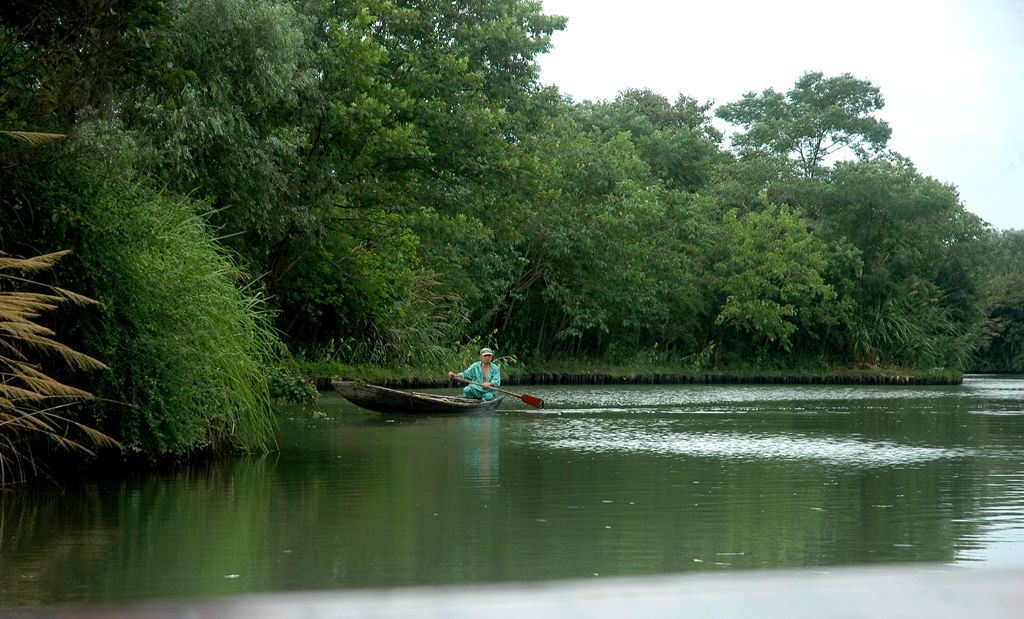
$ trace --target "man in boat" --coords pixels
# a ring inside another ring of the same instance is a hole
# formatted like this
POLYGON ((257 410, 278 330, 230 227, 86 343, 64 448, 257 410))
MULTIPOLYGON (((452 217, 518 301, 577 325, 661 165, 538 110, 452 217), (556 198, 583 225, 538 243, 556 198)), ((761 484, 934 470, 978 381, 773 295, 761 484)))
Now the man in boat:
POLYGON ((480 350, 480 359, 458 374, 449 371, 448 375, 450 379, 458 377, 479 383, 481 385, 467 384, 463 390, 463 397, 482 399, 490 402, 495 396, 495 391, 489 388, 501 386, 500 366, 492 363, 493 351, 486 347, 480 350))

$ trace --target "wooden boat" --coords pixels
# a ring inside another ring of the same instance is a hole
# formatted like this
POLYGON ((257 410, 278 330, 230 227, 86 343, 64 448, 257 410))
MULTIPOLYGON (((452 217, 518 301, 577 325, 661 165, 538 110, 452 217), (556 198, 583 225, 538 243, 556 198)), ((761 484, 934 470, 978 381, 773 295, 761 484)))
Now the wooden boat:
POLYGON ((337 392, 351 402, 361 407, 378 412, 385 413, 445 414, 494 411, 500 406, 503 396, 499 396, 489 401, 462 397, 397 390, 354 381, 332 381, 332 385, 337 392))

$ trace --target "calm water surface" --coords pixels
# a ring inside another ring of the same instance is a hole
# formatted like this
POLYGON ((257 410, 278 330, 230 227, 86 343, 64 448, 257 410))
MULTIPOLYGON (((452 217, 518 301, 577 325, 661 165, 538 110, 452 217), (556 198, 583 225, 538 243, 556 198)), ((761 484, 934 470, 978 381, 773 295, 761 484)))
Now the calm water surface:
POLYGON ((371 414, 328 394, 319 404, 325 420, 297 410, 283 410, 277 452, 144 476, 37 488, 0 496, 0 607, 259 592, 493 582, 722 570, 906 562, 1024 566, 1024 379, 969 377, 960 387, 656 386, 529 388, 549 403, 541 412, 509 399, 497 415, 415 418, 371 414))

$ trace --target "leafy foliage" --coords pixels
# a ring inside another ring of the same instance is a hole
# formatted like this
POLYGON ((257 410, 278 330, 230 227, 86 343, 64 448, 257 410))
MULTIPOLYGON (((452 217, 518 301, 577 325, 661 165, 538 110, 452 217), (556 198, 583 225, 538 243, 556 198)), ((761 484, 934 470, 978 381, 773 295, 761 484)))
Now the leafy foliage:
POLYGON ((226 241, 240 253, 247 267, 276 276, 288 259, 287 248, 315 234, 316 210, 322 203, 304 190, 308 177, 302 173, 310 139, 306 106, 315 93, 316 70, 309 40, 312 23, 288 4, 270 1, 236 2, 229 0, 177 0, 169 3, 170 22, 166 29, 166 61, 173 69, 173 78, 154 82, 143 98, 126 107, 124 118, 127 127, 139 132, 159 156, 150 172, 163 180, 170 189, 209 200, 212 221, 226 241))
POLYGON ((984 318, 981 325, 979 350, 969 366, 976 371, 1020 373, 1024 372, 1024 231, 1014 230, 994 234, 988 239, 989 251, 989 276, 984 305, 984 318))
POLYGON ((305 406, 315 404, 320 397, 315 385, 310 382, 311 381, 281 367, 270 370, 267 377, 269 394, 271 398, 277 401, 305 406))
POLYGON ((0 121, 5 129, 25 131, 67 130, 93 109, 101 107, 131 88, 139 75, 155 78, 162 74, 160 55, 163 43, 158 29, 166 20, 163 0, 98 0, 87 2, 75 0, 9 0, 0 5, 0 75, 4 95, 0 100, 0 121))
POLYGON ((756 339, 777 344, 785 351, 791 351, 793 335, 802 327, 809 330, 822 326, 811 322, 810 317, 827 317, 836 322, 841 321, 831 312, 820 312, 821 306, 832 306, 838 297, 835 289, 825 281, 823 275, 828 261, 826 245, 810 233, 804 220, 790 208, 767 204, 764 210, 739 217, 734 211, 727 213, 723 223, 724 233, 730 244, 720 246, 721 255, 714 263, 711 288, 717 299, 724 298, 714 322, 726 332, 734 328, 746 332, 756 339))
POLYGON ((759 151, 785 157, 795 156, 805 175, 812 175, 827 158, 842 149, 848 149, 861 157, 880 152, 890 137, 891 131, 887 124, 871 115, 884 108, 884 101, 878 88, 869 82, 848 74, 827 78, 820 72, 809 72, 801 76, 786 94, 768 88, 760 94, 749 92, 739 101, 721 106, 717 111, 718 117, 744 128, 746 132, 732 138, 739 151, 759 151))

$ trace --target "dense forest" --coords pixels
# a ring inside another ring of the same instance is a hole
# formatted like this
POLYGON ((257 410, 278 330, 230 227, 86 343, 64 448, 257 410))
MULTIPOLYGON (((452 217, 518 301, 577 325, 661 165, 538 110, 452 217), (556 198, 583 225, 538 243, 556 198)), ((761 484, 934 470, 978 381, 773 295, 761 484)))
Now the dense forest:
POLYGON ((1024 371, 1024 231, 996 231, 964 208, 954 185, 921 174, 909 159, 888 149, 883 94, 867 78, 806 72, 785 93, 768 88, 724 104, 630 88, 610 101, 574 101, 538 80, 537 60, 566 22, 531 0, 6 0, 0 9, 0 351, 4 377, 0 398, 4 469, 26 465, 14 455, 40 449, 33 436, 46 433, 58 445, 89 449, 99 440, 148 457, 222 447, 260 448, 273 436, 269 385, 287 391, 295 360, 447 370, 483 344, 535 368, 561 360, 657 364, 696 371, 714 368, 877 368, 1024 371))

